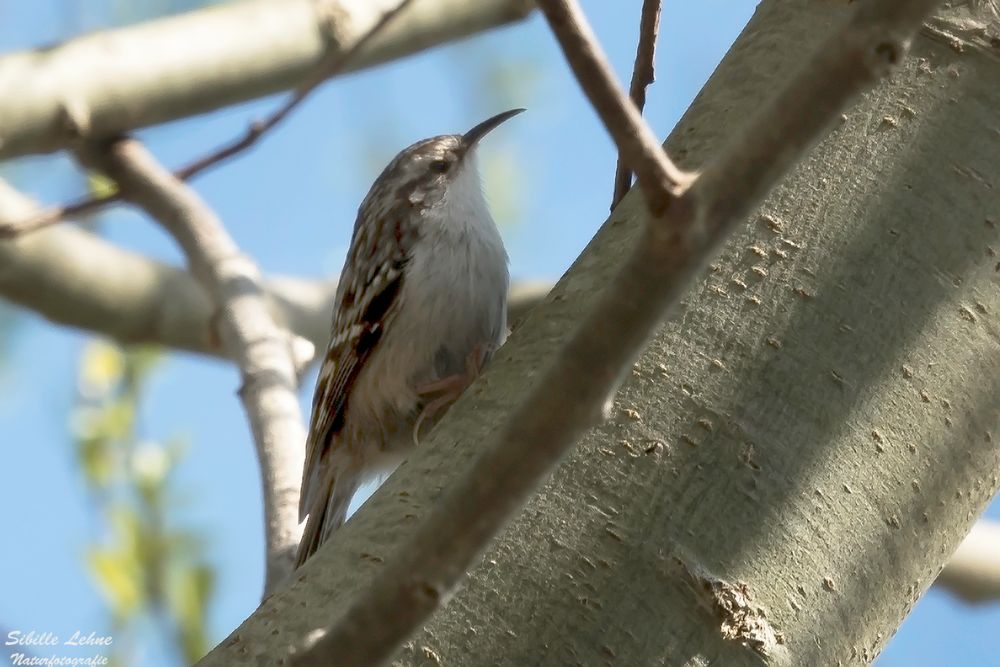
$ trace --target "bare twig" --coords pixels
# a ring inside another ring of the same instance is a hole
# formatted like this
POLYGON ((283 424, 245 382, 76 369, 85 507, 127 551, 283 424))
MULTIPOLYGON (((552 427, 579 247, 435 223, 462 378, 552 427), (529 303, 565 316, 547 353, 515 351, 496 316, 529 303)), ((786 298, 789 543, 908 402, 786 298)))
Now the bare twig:
MULTIPOLYGON (((531 388, 470 469, 436 505, 399 554, 348 611, 313 644, 302 649, 295 664, 305 666, 336 664, 340 667, 382 665, 446 598, 475 558, 520 507, 577 439, 598 421, 618 383, 693 278, 699 275, 714 251, 785 172, 823 132, 850 99, 883 76, 904 56, 906 42, 939 0, 870 0, 859 5, 850 21, 820 48, 810 62, 691 187, 649 224, 630 258, 563 350, 531 388)), ((565 0, 539 0, 546 12, 558 6, 557 16, 573 17, 565 0)), ((577 34, 580 29, 564 24, 558 29, 577 34)), ((580 78, 593 80, 589 71, 581 72, 580 78)))
POLYGON ((169 173, 134 139, 120 139, 106 145, 86 147, 80 156, 116 181, 124 196, 149 212, 182 247, 192 272, 208 293, 218 312, 219 335, 225 352, 239 365, 242 377, 241 396, 253 433, 262 475, 267 556, 265 592, 271 592, 291 571, 299 535, 297 510, 305 432, 296 393, 297 381, 289 335, 277 327, 268 311, 258 269, 250 259, 241 253, 216 216, 191 189, 169 173))
POLYGON ((582 11, 575 0, 540 0, 538 4, 560 44, 564 54, 580 85, 617 145, 622 160, 634 172, 646 198, 647 204, 654 215, 660 214, 668 204, 691 180, 691 176, 680 170, 670 161, 657 138, 643 118, 636 106, 622 91, 606 58, 582 11))
POLYGON ((1000 600, 1000 524, 986 520, 980 520, 960 545, 937 579, 936 584, 941 585, 965 601, 971 603, 980 603, 1000 600))
MULTIPOLYGON (((630 87, 629 96, 638 111, 642 113, 646 99, 646 88, 655 81, 654 59, 661 11, 661 0, 644 0, 641 13, 639 36, 630 87)), ((611 210, 615 208, 631 187, 632 172, 619 154, 616 169, 611 210)))
MULTIPOLYGON (((341 71, 402 11, 414 0, 401 0, 394 7, 387 11, 345 51, 335 52, 325 59, 308 79, 294 91, 282 105, 266 118, 251 123, 240 136, 226 143, 174 172, 174 176, 181 180, 188 180, 252 147, 269 131, 279 124, 304 102, 309 95, 330 78, 341 71)), ((49 226, 68 218, 93 213, 107 206, 122 200, 122 194, 117 192, 103 197, 85 197, 68 204, 48 209, 31 218, 9 221, 0 221, 0 239, 13 237, 49 226)))

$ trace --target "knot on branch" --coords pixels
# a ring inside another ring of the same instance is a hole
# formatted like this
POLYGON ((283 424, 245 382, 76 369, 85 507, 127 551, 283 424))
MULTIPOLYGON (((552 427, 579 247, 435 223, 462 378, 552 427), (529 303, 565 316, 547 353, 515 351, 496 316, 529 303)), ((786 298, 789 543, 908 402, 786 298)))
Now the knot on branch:
POLYGON ((714 576, 699 566, 690 564, 679 558, 675 558, 683 571, 695 584, 700 593, 707 596, 709 605, 720 622, 719 629, 722 637, 727 640, 737 642, 764 657, 772 655, 784 641, 784 637, 774 630, 767 618, 765 609, 755 604, 749 586, 742 582, 730 582, 714 576))
POLYGON ((344 3, 335 0, 315 0, 315 8, 319 30, 324 43, 324 52, 327 59, 332 53, 342 51, 345 44, 349 43, 351 35, 357 31, 353 30, 352 21, 356 18, 345 8, 344 3))

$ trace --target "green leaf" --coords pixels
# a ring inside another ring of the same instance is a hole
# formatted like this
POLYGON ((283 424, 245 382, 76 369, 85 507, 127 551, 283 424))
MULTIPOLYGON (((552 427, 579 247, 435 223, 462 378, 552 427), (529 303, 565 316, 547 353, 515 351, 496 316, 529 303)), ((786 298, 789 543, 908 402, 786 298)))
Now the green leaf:
POLYGON ((165 355, 163 349, 157 346, 147 345, 137 345, 128 347, 125 351, 126 362, 132 373, 139 379, 143 379, 149 375, 152 370, 164 359, 165 355))
POLYGON ((111 450, 107 439, 98 437, 85 437, 78 440, 77 449, 84 475, 88 485, 99 488, 106 487, 112 479, 114 468, 114 463, 111 450))
POLYGON ((204 655, 208 648, 206 625, 206 608, 214 587, 214 573, 206 563, 196 563, 189 566, 180 566, 174 571, 168 591, 168 600, 171 613, 175 620, 178 637, 185 659, 189 662, 194 662, 204 655))
POLYGON ((87 175, 87 186, 90 193, 95 199, 103 199, 111 197, 117 194, 118 190, 117 182, 98 172, 90 171, 87 175))
POLYGON ((120 619, 127 619, 136 613, 143 601, 142 589, 135 562, 129 555, 119 550, 92 549, 86 556, 87 569, 95 581, 99 590, 111 606, 115 616, 120 619))
POLYGON ((79 380, 81 393, 88 397, 98 397, 107 395, 120 383, 125 372, 126 362, 125 356, 119 347, 102 339, 95 338, 89 341, 84 348, 81 359, 79 380))

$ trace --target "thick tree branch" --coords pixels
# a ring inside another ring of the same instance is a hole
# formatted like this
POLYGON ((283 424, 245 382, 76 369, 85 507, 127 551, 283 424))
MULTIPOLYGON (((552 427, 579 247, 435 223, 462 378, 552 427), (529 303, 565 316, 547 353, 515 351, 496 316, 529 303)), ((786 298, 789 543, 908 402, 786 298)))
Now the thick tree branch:
POLYGON ((253 433, 262 475, 265 518, 266 562, 265 593, 271 592, 291 572, 299 534, 297 509, 305 433, 296 393, 297 382, 290 335, 278 327, 268 312, 258 270, 250 259, 242 254, 215 215, 193 191, 162 167, 136 140, 123 138, 109 144, 89 145, 80 152, 83 159, 116 181, 124 196, 144 209, 170 233, 183 249, 193 274, 204 287, 218 313, 218 330, 224 351, 239 365, 242 377, 241 396, 253 433))
MULTIPOLYGON (((650 223, 629 259, 556 359, 526 393, 522 402, 469 470, 442 498, 416 530, 410 542, 346 613, 297 656, 296 665, 368 666, 384 663, 443 602, 482 549, 518 509, 578 438, 597 422, 622 377, 688 285, 726 237, 808 147, 819 138, 849 100, 883 76, 902 59, 908 41, 938 0, 869 0, 856 9, 852 19, 818 50, 817 54, 692 186, 650 223)), ((572 40, 586 33, 574 4, 566 0, 541 0, 540 4, 563 43, 569 58, 592 47, 572 40)), ((581 81, 607 81, 599 62, 579 60, 577 74, 581 81)), ((774 632, 760 639, 764 655, 778 649, 774 632)), ((627 132, 624 143, 646 153, 645 141, 635 142, 635 136, 627 132)))
MULTIPOLYGON (((104 334, 125 344, 145 343, 218 356, 225 356, 212 329, 213 308, 206 294, 191 274, 113 245, 84 230, 68 227, 57 227, 9 241, 0 241, 0 296, 56 323, 104 334)), ((310 341, 318 349, 326 349, 337 281, 271 275, 263 280, 270 312, 279 325, 310 341)), ((511 322, 515 323, 545 296, 552 284, 545 281, 521 281, 512 285, 508 306, 511 322)), ((0 179, 0 220, 29 218, 37 212, 37 206, 0 179)))
POLYGON ((621 158, 635 174, 651 211, 657 214, 664 210, 673 196, 690 182, 692 175, 685 174, 670 161, 657 138, 643 118, 640 111, 620 88, 610 65, 578 4, 573 0, 540 0, 538 4, 560 44, 564 54, 580 85, 617 145, 621 158))
MULTIPOLYGON (((299 86, 323 62, 329 62, 350 47, 396 0, 251 0, 221 5, 130 27, 82 36, 57 46, 6 55, 0 61, 0 159, 70 147, 82 129, 90 137, 116 136, 141 127, 182 118, 299 86)), ((522 18, 530 12, 532 3, 522 0, 418 0, 350 63, 346 70, 355 70, 400 57, 522 18)))
POLYGON ((936 580, 937 584, 947 589, 965 601, 971 603, 991 602, 1000 599, 1000 524, 986 520, 980 520, 962 542, 936 580))
MULTIPOLYGON (((644 0, 641 13, 638 43, 629 92, 629 96, 637 110, 641 115, 646 101, 646 88, 655 80, 655 53, 661 9, 661 0, 644 0)), ((614 180, 611 210, 615 208, 631 187, 632 173, 619 154, 614 180)))

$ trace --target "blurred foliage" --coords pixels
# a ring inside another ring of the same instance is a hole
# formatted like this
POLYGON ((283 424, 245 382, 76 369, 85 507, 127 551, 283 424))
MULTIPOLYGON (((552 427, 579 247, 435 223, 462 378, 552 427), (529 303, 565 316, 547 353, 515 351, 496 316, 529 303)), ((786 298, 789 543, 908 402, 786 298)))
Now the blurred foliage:
POLYGON ((115 639, 113 662, 120 665, 138 664, 132 657, 142 644, 150 642, 149 627, 156 628, 169 645, 175 645, 179 663, 193 663, 207 651, 206 610, 212 594, 214 575, 205 558, 204 539, 191 529, 170 525, 169 512, 175 500, 170 477, 184 453, 184 443, 177 438, 162 443, 141 438, 139 424, 143 388, 163 356, 159 351, 146 347, 126 348, 95 338, 84 349, 80 364, 76 404, 71 421, 78 461, 95 512, 103 526, 103 536, 87 549, 86 564, 97 588, 109 605, 115 639))
POLYGON ((106 176, 97 172, 92 171, 87 173, 87 181, 89 193, 94 197, 98 199, 102 199, 110 197, 114 195, 118 192, 118 186, 113 180, 106 176))

